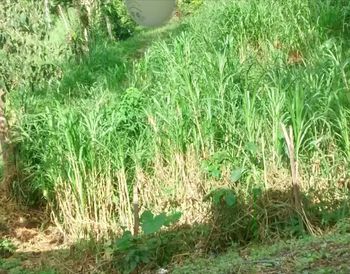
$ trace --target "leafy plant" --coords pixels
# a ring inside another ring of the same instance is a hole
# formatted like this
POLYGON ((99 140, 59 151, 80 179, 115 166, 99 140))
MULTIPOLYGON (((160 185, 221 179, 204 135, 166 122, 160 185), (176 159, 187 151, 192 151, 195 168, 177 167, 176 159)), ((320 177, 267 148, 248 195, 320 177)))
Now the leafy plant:
POLYGON ((231 207, 235 205, 236 201, 236 196, 235 192, 231 189, 225 188, 218 188, 220 189, 216 189, 209 193, 206 197, 206 199, 211 198, 215 206, 220 206, 224 202, 225 205, 231 207))
POLYGON ((11 255, 15 252, 16 248, 15 246, 10 240, 6 239, 0 239, 0 257, 7 257, 11 255))
POLYGON ((131 19, 127 11, 123 0, 113 0, 111 1, 106 1, 103 5, 102 10, 104 14, 110 21, 112 27, 112 31, 114 36, 118 40, 124 40, 132 36, 135 29, 135 23, 131 19))
POLYGON ((13 269, 17 269, 20 268, 21 262, 19 259, 15 258, 12 258, 8 259, 0 259, 0 269, 4 269, 8 271, 9 270, 13 269))
POLYGON ((235 183, 239 181, 244 172, 244 169, 242 168, 237 168, 232 170, 230 175, 230 179, 232 183, 235 183))
POLYGON ((176 222, 180 219, 182 213, 178 212, 168 215, 164 213, 154 216, 152 212, 148 210, 143 212, 140 219, 143 232, 145 235, 152 234, 160 231, 160 230, 163 226, 167 227, 176 222))
MULTIPOLYGON (((151 261, 156 262, 159 255, 159 250, 167 246, 169 238, 160 234, 159 233, 162 227, 168 227, 178 221, 182 215, 179 211, 168 215, 164 213, 155 216, 151 211, 148 210, 143 212, 140 219, 142 230, 144 235, 139 236, 135 236, 129 231, 124 231, 122 237, 115 241, 113 248, 117 259, 117 265, 122 268, 124 273, 130 273, 143 264, 151 263, 151 261)), ((165 257, 161 259, 163 262, 170 259, 165 257)))
POLYGON ((196 10, 202 5, 204 0, 179 0, 178 3, 180 10, 185 14, 193 13, 196 10))
POLYGON ((221 169, 225 166, 225 163, 229 161, 228 156, 226 152, 219 152, 221 151, 217 152, 208 159, 203 160, 202 163, 201 168, 202 166, 203 171, 209 175, 209 177, 212 177, 218 180, 222 178, 222 173, 221 169))

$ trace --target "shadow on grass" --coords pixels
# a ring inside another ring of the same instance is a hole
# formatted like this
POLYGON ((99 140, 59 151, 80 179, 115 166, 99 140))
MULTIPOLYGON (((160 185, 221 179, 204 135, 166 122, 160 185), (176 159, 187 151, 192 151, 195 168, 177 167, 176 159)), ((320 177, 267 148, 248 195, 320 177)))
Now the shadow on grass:
POLYGON ((78 248, 74 247, 41 252, 17 252, 6 258, 0 258, 0 273, 36 274, 41 273, 41 274, 74 273, 98 273, 95 260, 95 257, 91 249, 83 249, 83 245, 79 245, 78 248))
MULTIPOLYGON (((299 222, 299 215, 292 205, 293 198, 291 189, 281 190, 271 190, 263 191, 255 188, 250 194, 234 193, 234 203, 228 205, 226 196, 231 190, 220 191, 222 197, 211 198, 211 210, 207 223, 173 226, 166 230, 148 235, 142 235, 130 238, 125 249, 121 250, 114 239, 111 244, 100 244, 92 241, 79 243, 68 248, 63 245, 56 250, 21 252, 10 254, 0 259, 0 273, 11 273, 15 270, 21 273, 102 273, 151 273, 160 268, 171 269, 189 258, 210 256, 215 257, 233 247, 240 249, 251 243, 272 243, 278 240, 284 239, 300 238, 308 234, 305 225, 299 222)), ((323 192, 307 194, 301 194, 306 214, 311 225, 321 232, 333 227, 341 219, 349 216, 350 211, 347 196, 342 199, 327 199, 323 192)), ((34 240, 29 237, 28 242, 34 240)))
MULTIPOLYGON (((186 225, 180 226, 148 236, 141 236, 132 239, 127 249, 118 251, 118 245, 114 245, 113 262, 110 266, 114 269, 121 269, 128 270, 136 268, 135 273, 146 273, 161 268, 170 268, 188 258, 200 256, 217 256, 232 247, 241 248, 253 243, 272 243, 278 240, 285 239, 301 238, 309 234, 305 222, 301 221, 300 215, 293 206, 293 195, 291 189, 279 190, 270 189, 266 191, 254 189, 248 195, 243 193, 235 193, 227 188, 225 191, 218 191, 223 195, 211 199, 212 203, 211 210, 207 223, 186 225), (231 195, 229 191, 233 192, 233 200, 227 199, 227 195, 231 195)), ((347 195, 342 199, 328 199, 324 193, 316 191, 308 194, 300 193, 308 221, 307 225, 320 233, 334 227, 339 220, 350 216, 350 210, 347 195)))

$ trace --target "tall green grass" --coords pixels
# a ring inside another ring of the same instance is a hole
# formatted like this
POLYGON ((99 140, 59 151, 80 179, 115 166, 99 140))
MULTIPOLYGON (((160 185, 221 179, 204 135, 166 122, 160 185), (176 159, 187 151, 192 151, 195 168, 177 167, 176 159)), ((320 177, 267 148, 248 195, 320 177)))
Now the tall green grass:
MULTIPOLYGON (((99 74, 100 58, 110 58, 103 53, 91 56, 73 75, 57 92, 66 96, 66 100, 32 98, 26 110, 18 110, 19 155, 22 171, 30 176, 17 187, 27 186, 51 206, 53 217, 65 233, 77 237, 93 234, 103 237, 123 226, 132 227, 131 193, 134 185, 138 185, 142 207, 158 211, 178 209, 183 212, 182 222, 194 223, 208 220, 210 204, 202 200, 210 191, 219 187, 232 188, 245 207, 230 213, 235 225, 230 229, 237 232, 244 224, 239 221, 252 218, 267 231, 255 234, 260 240, 269 237, 269 226, 274 228, 271 232, 278 234, 284 217, 268 219, 271 224, 263 225, 264 213, 278 216, 280 208, 286 209, 284 198, 256 203, 255 211, 247 205, 255 190, 285 190, 290 186, 289 159, 281 129, 281 123, 293 127, 296 158, 300 169, 301 190, 307 195, 316 193, 314 225, 322 227, 347 214, 346 210, 338 211, 347 196, 347 190, 337 183, 348 179, 347 167, 350 159, 349 116, 350 49, 349 44, 350 4, 346 1, 313 1, 291 0, 279 3, 271 0, 247 1, 207 1, 197 14, 183 20, 181 31, 174 32, 166 39, 156 39, 131 66, 119 60, 113 78, 113 66, 108 65, 108 77, 89 77, 94 81, 86 87, 80 86, 81 92, 89 91, 85 97, 70 97, 68 90, 74 85, 74 79, 81 79, 89 73, 93 76, 99 74), (319 209, 325 207, 324 212, 333 212, 325 205, 326 201, 334 205, 335 215, 326 219, 319 209)), ((250 229, 257 230, 257 226, 249 223, 250 229)))

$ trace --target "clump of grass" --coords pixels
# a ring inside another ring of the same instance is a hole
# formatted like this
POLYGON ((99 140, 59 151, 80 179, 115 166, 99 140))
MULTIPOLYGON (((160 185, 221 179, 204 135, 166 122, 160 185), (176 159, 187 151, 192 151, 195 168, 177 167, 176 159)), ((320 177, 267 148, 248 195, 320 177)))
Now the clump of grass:
POLYGON ((0 256, 1 258, 5 258, 9 257, 15 252, 16 248, 14 244, 8 239, 4 238, 3 238, 1 239, 0 240, 0 256))
POLYGON ((233 271, 241 273, 291 272, 295 272, 312 271, 316 273, 329 272, 335 272, 344 273, 348 272, 348 268, 347 264, 348 258, 348 250, 349 236, 336 234, 316 238, 306 237, 302 239, 297 239, 267 245, 253 245, 243 248, 233 248, 225 254, 217 256, 191 258, 180 265, 174 266, 171 273, 184 273, 188 274, 205 272, 210 273, 229 273, 233 271))
MULTIPOLYGON (((230 212, 225 233, 231 229, 230 240, 247 241, 253 239, 265 240, 291 232, 295 216, 288 199, 262 194, 256 203, 251 204, 255 189, 261 189, 262 193, 274 193, 282 185, 289 185, 291 179, 288 172, 289 157, 280 125, 285 124, 293 128, 295 156, 299 169, 301 191, 317 200, 344 201, 348 190, 337 183, 348 180, 349 140, 349 114, 348 87, 349 69, 346 57, 349 52, 347 33, 349 29, 345 22, 349 15, 349 4, 341 1, 316 3, 311 1, 291 0, 281 5, 272 1, 208 1, 199 13, 184 22, 187 26, 180 32, 171 34, 169 39, 155 41, 145 52, 143 57, 127 70, 116 68, 116 72, 128 73, 126 80, 119 75, 115 79, 123 79, 129 88, 122 92, 110 73, 106 78, 92 78, 95 82, 87 87, 87 95, 69 102, 53 101, 49 103, 33 97, 32 105, 20 113, 17 129, 21 132, 19 157, 21 166, 30 176, 31 188, 40 190, 44 199, 50 204, 56 221, 69 236, 78 237, 92 235, 102 237, 118 230, 120 226, 132 227, 133 219, 131 205, 133 187, 137 184, 140 194, 140 206, 157 212, 177 209, 184 213, 180 223, 212 222, 211 204, 202 201, 211 190, 224 187, 239 193, 238 212, 230 212), (248 223, 249 229, 240 235, 248 223), (105 85, 104 81, 111 81, 112 85, 105 85)), ((313 225, 323 229, 335 222, 326 220, 317 203, 314 209, 309 208, 313 225)), ((332 215, 336 220, 348 212, 340 206, 339 215, 332 215)), ((59 92, 66 95, 68 89, 63 85, 59 92)), ((91 74, 97 69, 91 66, 91 74)), ((226 222, 214 218, 214 222, 226 222)))

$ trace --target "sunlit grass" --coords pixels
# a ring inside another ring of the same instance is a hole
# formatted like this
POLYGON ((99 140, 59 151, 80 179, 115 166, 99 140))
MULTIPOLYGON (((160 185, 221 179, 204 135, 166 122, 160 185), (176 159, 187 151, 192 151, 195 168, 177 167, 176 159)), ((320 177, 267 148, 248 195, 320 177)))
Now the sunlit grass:
MULTIPOLYGON (((32 98, 25 111, 18 111, 18 129, 20 133, 19 156, 21 167, 31 177, 22 184, 30 184, 30 189, 40 192, 52 208, 54 218, 64 232, 78 238, 96 232, 100 237, 119 230, 121 226, 132 227, 131 193, 133 185, 138 184, 141 195, 141 206, 157 211, 180 209, 183 213, 182 223, 208 222, 209 204, 202 201, 211 190, 220 187, 232 188, 249 201, 254 190, 286 189, 290 186, 289 161, 280 123, 293 127, 296 158, 299 164, 301 188, 306 193, 328 189, 330 195, 324 199, 344 199, 347 190, 338 186, 339 180, 348 180, 347 168, 350 154, 349 123, 349 35, 349 20, 350 6, 347 2, 290 0, 280 4, 275 1, 249 1, 208 1, 199 13, 184 22, 183 28, 173 32, 168 38, 145 42, 136 38, 122 44, 97 48, 85 62, 66 71, 62 84, 56 91, 59 96, 57 101, 32 98), (129 57, 124 60, 124 47, 138 48, 137 42, 147 46, 133 63, 129 57), (232 180, 232 174, 237 170, 243 170, 240 180, 232 180)), ((265 221, 262 212, 279 211, 272 203, 262 203, 257 210, 256 223, 265 221)), ((249 208, 235 216, 256 214, 249 208)), ((321 214, 317 216, 316 225, 326 222, 321 214)), ((263 233, 256 237, 264 239, 267 234, 263 233)))

